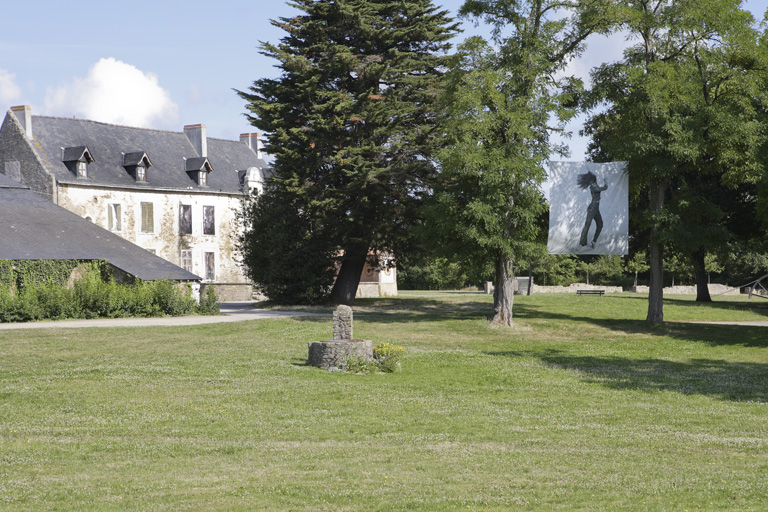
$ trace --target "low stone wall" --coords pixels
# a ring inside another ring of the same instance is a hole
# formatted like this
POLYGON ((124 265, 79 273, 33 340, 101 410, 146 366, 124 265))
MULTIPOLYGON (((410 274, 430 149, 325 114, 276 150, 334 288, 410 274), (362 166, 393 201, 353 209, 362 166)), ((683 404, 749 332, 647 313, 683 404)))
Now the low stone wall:
POLYGON ((335 369, 345 370, 349 359, 356 359, 368 361, 373 360, 373 345, 371 340, 334 340, 332 341, 321 341, 309 342, 308 347, 308 364, 328 370, 335 369))
MULTIPOLYGON (((697 291, 696 286, 675 286, 673 287, 665 287, 663 290, 664 295, 696 295, 697 291)), ((734 289, 728 286, 720 284, 709 284, 708 287, 710 295, 740 295, 740 291, 738 288, 734 289)), ((639 293, 645 294, 649 293, 649 286, 638 286, 636 291, 639 293)))
POLYGON ((603 290, 607 293, 617 293, 623 291, 622 287, 612 286, 589 285, 582 283, 574 283, 568 286, 541 286, 534 284, 532 291, 533 294, 544 293, 570 293, 575 294, 577 290, 603 290))
POLYGON ((252 299, 253 288, 250 283, 245 284, 237 283, 207 283, 202 285, 201 292, 202 292, 208 287, 212 287, 215 291, 220 302, 247 301, 252 299))
MULTIPOLYGON (((533 284, 533 294, 542 293, 574 293, 578 290, 605 290, 606 293, 615 293, 624 291, 621 287, 611 286, 589 285, 582 283, 574 283, 568 286, 541 286, 533 284)), ((673 287, 665 287, 663 291, 664 295, 697 295, 696 286, 677 286, 673 287)), ((709 290, 712 296, 723 294, 728 295, 739 295, 741 291, 721 284, 708 284, 709 290)), ((649 286, 639 285, 635 293, 642 294, 649 294, 649 286)))
POLYGON ((380 297, 379 283, 374 282, 368 282, 364 283, 359 283, 356 293, 356 298, 376 298, 380 297))

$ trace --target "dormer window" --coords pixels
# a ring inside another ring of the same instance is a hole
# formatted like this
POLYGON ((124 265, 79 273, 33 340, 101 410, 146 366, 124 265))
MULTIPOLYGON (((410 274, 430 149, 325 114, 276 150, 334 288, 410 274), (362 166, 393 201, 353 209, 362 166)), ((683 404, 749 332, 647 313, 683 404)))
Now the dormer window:
POLYGON ((191 178, 197 182, 198 186, 203 187, 208 187, 208 175, 213 169, 210 163, 206 157, 197 157, 186 159, 185 167, 188 174, 191 178))
POLYGON ((138 183, 148 183, 147 172, 148 168, 152 165, 146 153, 144 152, 133 152, 131 153, 127 153, 123 155, 123 166, 134 179, 138 183))
POLYGON ((244 171, 238 171, 239 183, 244 193, 249 194, 260 194, 263 190, 264 182, 262 170, 256 167, 250 167, 244 171))
POLYGON ((94 159, 86 146, 78 146, 76 147, 70 147, 62 148, 62 161, 73 174, 79 179, 88 179, 88 165, 94 161, 94 159))

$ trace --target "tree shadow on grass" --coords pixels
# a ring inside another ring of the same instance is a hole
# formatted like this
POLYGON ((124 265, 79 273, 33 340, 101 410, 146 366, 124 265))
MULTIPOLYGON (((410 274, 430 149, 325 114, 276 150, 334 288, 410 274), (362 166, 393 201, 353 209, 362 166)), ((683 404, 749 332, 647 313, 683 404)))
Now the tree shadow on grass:
POLYGON ((768 301, 757 299, 748 299, 733 301, 723 301, 713 300, 713 302, 697 302, 693 300, 687 300, 676 298, 672 298, 664 297, 664 304, 685 307, 694 307, 698 308, 705 307, 713 309, 718 309, 730 311, 741 311, 747 309, 757 314, 768 317, 768 301))
MULTIPOLYGON (((403 323, 425 321, 466 320, 482 318, 491 313, 492 304, 472 300, 464 301, 452 301, 417 298, 381 298, 379 299, 357 299, 353 305, 354 317, 370 322, 387 323, 403 323)), ((330 318, 316 317, 295 317, 302 321, 326 321, 330 318)))
POLYGON ((494 356, 537 358, 553 368, 577 371, 584 375, 585 382, 599 384, 612 389, 624 390, 671 391, 687 395, 702 395, 715 397, 723 400, 741 402, 768 402, 768 364, 758 363, 731 362, 711 359, 694 359, 683 362, 679 362, 653 358, 645 359, 636 359, 616 357, 579 356, 556 350, 548 350, 543 352, 521 352, 517 351, 487 352, 494 356))
POLYGON ((626 334, 668 337, 684 341, 705 343, 714 346, 727 345, 751 347, 768 348, 768 327, 760 326, 712 324, 689 322, 668 321, 661 325, 654 325, 642 320, 610 319, 571 315, 543 309, 533 305, 519 305, 517 311, 518 318, 560 320, 571 322, 583 322, 626 334))
MULTIPOLYGON (((665 306, 669 306, 689 308, 730 311, 734 311, 738 312, 748 310, 758 315, 764 316, 768 317, 768 301, 762 301, 758 302, 755 300, 750 301, 749 299, 706 302, 697 302, 691 299, 670 298, 666 295, 663 301, 665 306)), ((628 303, 642 302, 647 304, 648 300, 647 296, 643 295, 612 295, 614 296, 597 297, 593 296, 581 297, 571 297, 575 300, 581 301, 588 300, 601 301, 605 300, 614 301, 625 301, 628 303)), ((525 312, 537 317, 545 317, 549 311, 542 311, 541 308, 529 303, 522 303, 516 302, 514 307, 518 313, 525 312)), ((645 316, 646 309, 643 307, 643 316, 645 316)), ((636 307, 633 303, 632 308, 636 307)))

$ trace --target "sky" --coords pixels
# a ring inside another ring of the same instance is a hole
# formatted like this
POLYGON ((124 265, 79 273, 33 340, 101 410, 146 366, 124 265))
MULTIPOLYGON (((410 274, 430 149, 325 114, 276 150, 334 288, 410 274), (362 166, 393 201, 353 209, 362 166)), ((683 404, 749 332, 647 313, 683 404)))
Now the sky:
MULTIPOLYGON (((274 61, 260 54, 258 47, 260 41, 277 42, 284 33, 270 24, 270 20, 293 15, 296 11, 282 0, 221 0, 215 2, 164 0, 134 0, 130 3, 99 0, 44 0, 36 2, 3 2, 0 6, 0 18, 4 21, 0 36, 0 112, 16 105, 30 105, 33 114, 88 119, 123 125, 179 131, 187 124, 206 124, 208 137, 238 139, 240 134, 258 131, 245 118, 245 103, 233 90, 245 90, 258 78, 278 76, 274 61)), ((603 62, 618 60, 626 43, 621 34, 610 37, 592 37, 582 58, 570 64, 569 69, 586 80, 590 68, 603 62)), ((588 140, 577 136, 584 118, 578 118, 568 127, 575 135, 567 141, 571 150, 570 160, 583 160, 588 140)), ((455 38, 457 44, 470 35, 487 34, 487 29, 464 20, 464 33, 455 38)), ((744 3, 757 19, 762 19, 768 0, 749 0, 744 3)), ((464 0, 434 0, 454 15, 464 0)))

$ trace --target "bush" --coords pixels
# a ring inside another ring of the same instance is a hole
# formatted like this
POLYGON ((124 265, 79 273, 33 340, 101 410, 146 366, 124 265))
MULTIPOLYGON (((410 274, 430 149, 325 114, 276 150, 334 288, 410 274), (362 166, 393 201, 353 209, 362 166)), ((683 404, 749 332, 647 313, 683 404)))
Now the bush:
POLYGON ((190 314, 194 312, 197 304, 195 300, 191 295, 191 291, 188 287, 169 281, 156 281, 150 284, 153 291, 153 301, 157 304, 158 308, 163 314, 171 316, 181 316, 190 314))
POLYGON ((70 289, 59 284, 56 280, 46 283, 35 283, 28 278, 22 288, 15 288, 7 284, 0 284, 0 322, 20 322, 47 319, 53 320, 70 318, 79 319, 129 317, 178 316, 192 314, 219 314, 218 299, 213 288, 206 288, 199 306, 192 296, 191 288, 172 281, 137 282, 130 285, 117 284, 111 276, 105 281, 96 265, 84 272, 70 289))
POLYGON ((200 301, 197 310, 198 313, 204 315, 216 315, 220 314, 220 307, 218 298, 215 291, 212 287, 206 286, 201 292, 200 301))
POLYGON ((398 288, 406 290, 436 290, 461 289, 467 284, 468 279, 461 266, 457 262, 452 262, 445 258, 438 257, 433 259, 424 259, 418 262, 411 262, 404 258, 398 259, 398 269, 397 273, 398 283, 398 288))
POLYGON ((380 370, 387 373, 398 371, 401 369, 401 359, 405 349, 401 346, 388 343, 381 343, 374 346, 374 357, 380 370))

